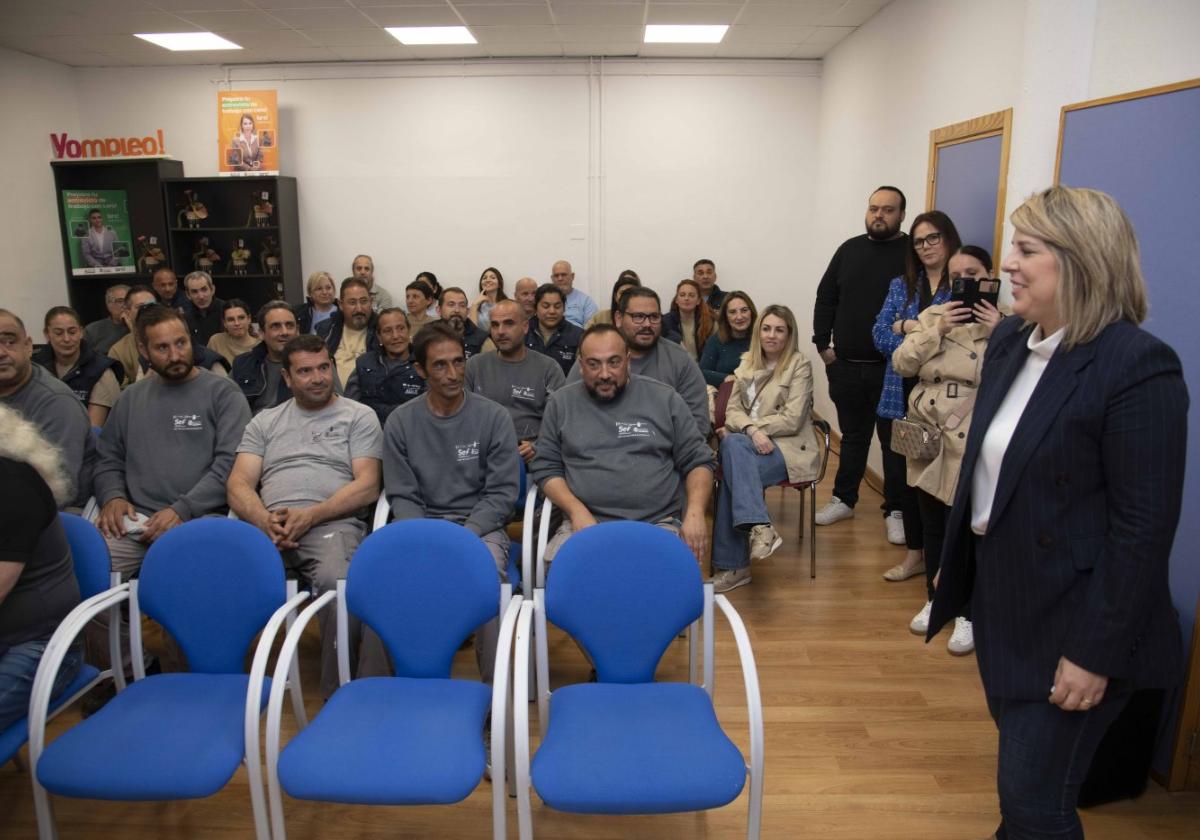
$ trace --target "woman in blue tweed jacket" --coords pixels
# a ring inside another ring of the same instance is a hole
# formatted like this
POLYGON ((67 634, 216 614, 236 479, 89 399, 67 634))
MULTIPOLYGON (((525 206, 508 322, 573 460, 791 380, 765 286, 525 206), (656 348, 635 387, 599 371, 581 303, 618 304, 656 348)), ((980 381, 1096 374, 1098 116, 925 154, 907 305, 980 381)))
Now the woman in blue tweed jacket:
MULTIPOLYGON (((911 226, 904 275, 892 280, 887 296, 873 327, 874 345, 887 360, 883 390, 877 413, 883 420, 883 459, 898 459, 897 470, 905 472, 904 456, 892 452, 887 444, 891 435, 891 421, 905 417, 909 395, 916 379, 903 380, 892 368, 891 356, 904 340, 906 323, 910 329, 916 326, 918 314, 930 306, 948 302, 950 294, 947 266, 949 256, 961 248, 961 240, 953 222, 945 213, 936 210, 918 215, 911 226)), ((908 550, 904 560, 884 573, 885 580, 900 581, 924 572, 923 537, 916 490, 906 486, 901 511, 890 514, 887 521, 889 541, 895 544, 905 544, 908 550)))

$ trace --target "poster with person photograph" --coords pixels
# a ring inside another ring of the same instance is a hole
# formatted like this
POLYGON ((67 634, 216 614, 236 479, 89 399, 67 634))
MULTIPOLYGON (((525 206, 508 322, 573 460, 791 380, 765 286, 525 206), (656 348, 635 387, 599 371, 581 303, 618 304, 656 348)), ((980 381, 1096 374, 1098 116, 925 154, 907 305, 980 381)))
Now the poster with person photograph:
POLYGON ((115 274, 136 273, 133 251, 126 192, 122 190, 62 190, 62 200, 72 275, 115 274))
POLYGON ((255 91, 218 91, 218 170, 220 175, 278 175, 278 110, 275 90, 255 91))

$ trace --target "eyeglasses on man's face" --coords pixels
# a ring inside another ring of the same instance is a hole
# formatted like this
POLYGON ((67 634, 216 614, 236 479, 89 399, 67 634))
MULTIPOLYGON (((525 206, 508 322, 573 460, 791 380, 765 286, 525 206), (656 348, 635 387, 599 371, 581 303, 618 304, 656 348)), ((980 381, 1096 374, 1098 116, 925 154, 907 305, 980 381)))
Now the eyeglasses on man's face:
POLYGON ((646 313, 636 312, 628 312, 624 314, 635 324, 640 325, 647 323, 656 324, 661 322, 662 318, 662 314, 658 312, 646 313))

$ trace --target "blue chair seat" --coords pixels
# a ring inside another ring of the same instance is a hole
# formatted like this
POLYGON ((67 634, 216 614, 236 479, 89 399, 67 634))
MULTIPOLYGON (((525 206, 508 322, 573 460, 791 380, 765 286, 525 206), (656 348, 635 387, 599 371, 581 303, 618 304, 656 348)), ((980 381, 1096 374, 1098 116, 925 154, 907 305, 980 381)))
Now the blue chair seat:
POLYGON ((340 687, 310 725, 296 735, 279 756, 278 774, 282 788, 294 798, 345 803, 409 805, 456 803, 464 799, 479 785, 484 769, 483 725, 492 699, 489 685, 464 680, 374 677, 355 680, 340 687))
MULTIPOLYGON (((173 673, 152 676, 132 683, 95 714, 69 730, 47 746, 36 768, 39 780, 49 792, 72 797, 129 801, 166 800, 207 797, 224 787, 244 758, 244 721, 248 676, 238 674, 173 673)), ((265 680, 260 705, 266 707, 270 681, 265 680)))
MULTIPOLYGON (((14 723, 7 729, 0 733, 0 765, 7 763, 28 740, 28 717, 14 723)), ((85 663, 80 667, 76 676, 61 693, 51 699, 48 712, 52 713, 61 707, 66 701, 93 681, 101 673, 98 669, 85 663)))
POLYGON ((724 806, 736 798, 745 784, 746 770, 742 754, 721 730, 708 695, 699 687, 683 683, 654 683, 632 684, 597 683, 566 686, 552 693, 548 733, 533 759, 530 772, 533 785, 545 803, 558 811, 594 814, 646 814, 694 811, 724 806))

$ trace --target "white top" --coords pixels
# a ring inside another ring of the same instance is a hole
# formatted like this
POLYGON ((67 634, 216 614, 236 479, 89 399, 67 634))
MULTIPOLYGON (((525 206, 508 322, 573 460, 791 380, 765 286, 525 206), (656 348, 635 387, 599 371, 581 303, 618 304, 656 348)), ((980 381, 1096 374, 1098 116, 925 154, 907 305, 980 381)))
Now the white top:
POLYGON ((1037 326, 1030 335, 1027 344, 1030 351, 1023 367, 1014 380, 988 428, 975 467, 971 490, 971 530, 978 535, 986 534, 1003 458, 1022 415, 1051 358, 1061 343, 1066 327, 1043 339, 1042 327, 1037 326))

